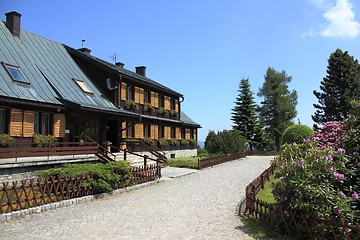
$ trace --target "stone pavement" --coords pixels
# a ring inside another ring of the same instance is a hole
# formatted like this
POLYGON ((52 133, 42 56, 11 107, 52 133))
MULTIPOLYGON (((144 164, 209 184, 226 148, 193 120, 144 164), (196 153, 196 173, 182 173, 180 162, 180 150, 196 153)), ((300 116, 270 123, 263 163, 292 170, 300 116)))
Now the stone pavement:
POLYGON ((92 201, 31 215, 8 222, 0 223, 0 239, 88 239, 157 239, 253 239, 241 230, 242 223, 237 215, 237 206, 245 194, 245 186, 269 166, 269 162, 274 157, 261 157, 251 156, 241 160, 237 160, 212 167, 201 171, 182 169, 165 168, 163 172, 164 181, 141 188, 92 201))

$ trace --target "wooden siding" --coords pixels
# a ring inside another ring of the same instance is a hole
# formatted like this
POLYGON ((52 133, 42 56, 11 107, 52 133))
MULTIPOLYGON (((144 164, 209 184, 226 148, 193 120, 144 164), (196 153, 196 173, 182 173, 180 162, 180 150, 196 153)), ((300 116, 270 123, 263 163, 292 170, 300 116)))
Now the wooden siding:
POLYGON ((34 111, 24 111, 23 120, 23 137, 32 137, 34 133, 34 111))
POLYGON ((65 137, 66 123, 66 118, 65 114, 55 113, 54 116, 54 134, 52 134, 56 137, 62 138, 65 137))
POLYGON ((121 85, 121 100, 127 101, 126 100, 126 83, 122 82, 121 85))
POLYGON ((144 125, 141 123, 137 124, 135 126, 135 138, 143 138, 143 129, 144 125))
POLYGON ((16 109, 11 109, 10 124, 10 131, 9 131, 11 136, 22 136, 22 126, 23 114, 22 110, 16 109))

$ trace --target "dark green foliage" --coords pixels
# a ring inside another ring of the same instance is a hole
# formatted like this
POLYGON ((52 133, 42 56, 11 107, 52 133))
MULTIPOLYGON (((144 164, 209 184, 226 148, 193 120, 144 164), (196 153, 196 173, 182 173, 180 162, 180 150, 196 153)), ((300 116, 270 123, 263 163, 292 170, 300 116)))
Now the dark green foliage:
POLYGON ((205 148, 198 148, 198 151, 197 156, 201 158, 208 157, 209 153, 208 152, 205 148))
MULTIPOLYGON (((353 56, 350 56, 347 51, 344 52, 338 48, 334 53, 331 54, 328 61, 327 74, 321 82, 320 93, 314 90, 313 93, 318 100, 318 104, 314 104, 316 111, 312 117, 314 122, 321 125, 330 121, 341 121, 348 117, 351 109, 351 104, 349 103, 353 100, 359 100, 360 92, 360 68, 357 60, 354 60, 353 56)), ((315 125, 316 129, 317 125, 315 125)))
POLYGON ((83 183, 83 187, 90 187, 94 188, 98 192, 109 192, 119 187, 119 186, 124 187, 129 185, 131 175, 130 170, 128 163, 124 161, 105 164, 66 164, 60 168, 54 168, 47 170, 37 172, 37 176, 38 175, 42 177, 59 176, 71 176, 91 174, 93 175, 90 179, 83 183))
POLYGON ((251 152, 254 146, 260 140, 259 136, 261 135, 261 129, 257 125, 258 121, 258 117, 256 113, 257 105, 256 105, 253 97, 253 93, 250 89, 249 79, 242 79, 240 82, 238 93, 239 92, 238 96, 235 102, 235 106, 232 110, 232 115, 231 119, 234 123, 233 128, 238 130, 246 139, 251 152))
POLYGON ((231 153, 244 152, 246 149, 246 139, 242 136, 240 132, 236 130, 224 130, 217 133, 213 131, 209 131, 207 138, 206 136, 205 145, 205 149, 211 154, 215 154, 219 153, 226 154, 231 153))
POLYGON ((301 125, 297 124, 298 125, 293 125, 287 128, 283 134, 282 137, 282 142, 283 144, 286 143, 290 144, 295 143, 302 143, 304 139, 309 139, 313 132, 314 132, 313 129, 305 125, 301 125))
POLYGON ((258 96, 265 99, 261 102, 260 111, 260 120, 265 124, 265 130, 274 142, 276 148, 275 150, 279 151, 281 143, 281 137, 286 128, 292 124, 292 120, 296 117, 297 113, 295 108, 297 104, 297 94, 294 89, 291 93, 288 89, 288 84, 291 80, 291 76, 288 76, 285 71, 278 72, 274 69, 269 67, 266 73, 265 77, 265 81, 263 85, 259 90, 258 96))

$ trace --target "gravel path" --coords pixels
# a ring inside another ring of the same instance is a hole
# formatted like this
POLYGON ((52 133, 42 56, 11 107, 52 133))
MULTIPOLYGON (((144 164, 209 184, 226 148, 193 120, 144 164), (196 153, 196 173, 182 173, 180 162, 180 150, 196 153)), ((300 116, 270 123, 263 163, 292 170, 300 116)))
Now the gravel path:
POLYGON ((251 157, 222 164, 181 177, 181 170, 171 169, 165 170, 166 174, 165 181, 135 190, 96 200, 28 216, 8 222, 0 223, 0 239, 133 239, 253 239, 241 230, 242 223, 236 214, 238 204, 245 194, 244 187, 269 166, 269 162, 273 157, 251 157), (171 171, 176 173, 175 178, 171 178, 171 171))

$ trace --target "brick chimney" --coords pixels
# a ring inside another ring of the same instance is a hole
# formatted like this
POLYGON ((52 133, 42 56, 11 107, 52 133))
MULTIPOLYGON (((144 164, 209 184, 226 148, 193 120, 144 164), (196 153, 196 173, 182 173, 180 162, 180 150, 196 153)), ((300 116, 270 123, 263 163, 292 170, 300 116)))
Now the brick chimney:
POLYGON ((123 69, 125 64, 121 62, 117 62, 114 64, 118 67, 117 68, 123 69))
POLYGON ((84 47, 84 48, 77 49, 81 52, 82 52, 87 55, 90 56, 91 50, 87 48, 84 47))
POLYGON ((136 73, 145 77, 146 77, 146 67, 144 66, 139 66, 137 67, 136 68, 136 73))
POLYGON ((20 37, 20 22, 21 14, 17 12, 13 11, 14 12, 9 12, 5 14, 6 16, 6 27, 9 29, 13 36, 18 37, 20 37))

